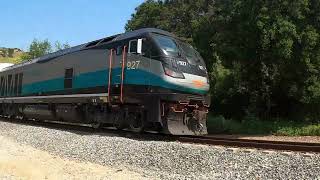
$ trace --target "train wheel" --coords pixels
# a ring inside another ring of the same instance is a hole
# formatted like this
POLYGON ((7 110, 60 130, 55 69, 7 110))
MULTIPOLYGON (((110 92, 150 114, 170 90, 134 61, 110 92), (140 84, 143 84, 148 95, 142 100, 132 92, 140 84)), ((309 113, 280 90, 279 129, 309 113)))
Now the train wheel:
POLYGON ((102 124, 98 122, 93 123, 91 124, 92 128, 97 129, 101 128, 102 126, 102 124))
POLYGON ((133 113, 129 113, 128 118, 130 129, 131 131, 140 133, 141 132, 144 130, 144 125, 143 118, 139 114, 137 115, 133 113))
POLYGON ((123 130, 125 128, 125 124, 124 120, 123 113, 120 112, 116 114, 113 121, 113 125, 116 129, 121 130, 123 130))

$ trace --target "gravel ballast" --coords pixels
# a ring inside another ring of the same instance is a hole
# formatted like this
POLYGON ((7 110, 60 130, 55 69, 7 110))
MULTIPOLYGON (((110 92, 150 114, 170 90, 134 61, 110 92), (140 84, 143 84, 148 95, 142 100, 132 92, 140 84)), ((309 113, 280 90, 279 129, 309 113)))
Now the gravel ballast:
POLYGON ((266 153, 261 150, 256 150, 248 152, 244 149, 240 149, 233 151, 229 148, 213 146, 186 144, 178 142, 171 142, 144 140, 139 140, 100 133, 89 133, 48 128, 0 121, 0 136, 4 136, 14 140, 19 143, 29 145, 35 148, 46 151, 54 155, 70 159, 89 162, 116 167, 125 167, 133 171, 141 173, 146 177, 150 177, 154 179, 320 179, 320 154, 314 154, 307 156, 302 153, 290 153, 286 154, 281 152, 266 153))

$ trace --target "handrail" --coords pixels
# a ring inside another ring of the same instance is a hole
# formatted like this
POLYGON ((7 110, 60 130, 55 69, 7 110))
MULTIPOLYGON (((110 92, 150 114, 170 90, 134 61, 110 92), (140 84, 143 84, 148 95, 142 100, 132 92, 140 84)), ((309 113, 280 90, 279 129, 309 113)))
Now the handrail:
POLYGON ((124 72, 125 68, 124 70, 125 64, 126 54, 126 50, 127 46, 124 46, 123 48, 122 63, 122 67, 121 82, 120 96, 120 100, 122 104, 124 102, 123 99, 123 90, 124 76, 124 72))
POLYGON ((110 104, 110 95, 111 91, 110 90, 111 86, 111 82, 112 68, 113 53, 114 50, 112 49, 110 50, 109 61, 109 70, 108 85, 108 101, 110 104))

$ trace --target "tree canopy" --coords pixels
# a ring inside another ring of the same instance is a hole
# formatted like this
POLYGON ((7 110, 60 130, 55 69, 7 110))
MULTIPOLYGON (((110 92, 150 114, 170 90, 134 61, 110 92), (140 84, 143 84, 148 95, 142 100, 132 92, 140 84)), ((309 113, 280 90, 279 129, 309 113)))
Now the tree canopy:
POLYGON ((320 0, 192 0, 164 0, 160 1, 148 0, 141 4, 126 25, 126 31, 134 30, 145 27, 154 27, 163 29, 184 37, 196 47, 206 61, 210 74, 211 83, 212 111, 229 117, 238 118, 251 114, 262 118, 279 117, 311 121, 320 120, 320 0))
POLYGON ((42 40, 34 39, 31 43, 29 47, 28 52, 23 54, 21 57, 22 60, 30 60, 44 55, 54 52, 52 51, 57 51, 68 48, 71 46, 67 43, 65 43, 63 44, 58 41, 57 40, 54 44, 54 46, 50 43, 48 39, 42 40))

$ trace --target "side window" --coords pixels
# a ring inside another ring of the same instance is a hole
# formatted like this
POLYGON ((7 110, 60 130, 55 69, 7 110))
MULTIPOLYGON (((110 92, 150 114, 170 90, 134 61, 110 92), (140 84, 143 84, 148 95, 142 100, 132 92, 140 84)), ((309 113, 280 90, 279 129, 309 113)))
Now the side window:
POLYGON ((118 46, 116 49, 116 55, 121 55, 123 50, 123 47, 122 46, 118 46))
POLYGON ((129 50, 128 48, 129 51, 127 52, 131 53, 135 53, 133 54, 137 53, 137 51, 138 41, 136 40, 132 40, 130 41, 129 42, 129 50))
POLYGON ((18 85, 18 95, 21 95, 22 91, 22 87, 23 77, 23 73, 19 73, 18 77, 19 75, 18 80, 19 78, 18 85))
POLYGON ((18 74, 15 74, 14 83, 14 95, 16 96, 18 92, 18 74))
POLYGON ((70 68, 65 70, 64 86, 65 89, 69 89, 72 88, 73 72, 73 68, 70 68))

